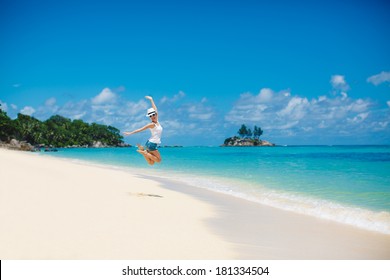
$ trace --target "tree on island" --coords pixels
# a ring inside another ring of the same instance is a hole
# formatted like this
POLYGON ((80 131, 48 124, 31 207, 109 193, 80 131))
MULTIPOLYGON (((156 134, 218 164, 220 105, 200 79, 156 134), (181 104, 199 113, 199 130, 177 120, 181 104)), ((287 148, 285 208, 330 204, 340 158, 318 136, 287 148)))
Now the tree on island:
POLYGON ((103 146, 124 146, 123 137, 118 129, 114 127, 94 123, 90 124, 86 123, 81 120, 73 120, 57 115, 51 117, 43 122, 33 117, 19 113, 14 121, 8 117, 5 111, 0 108, 0 141, 8 142, 12 139, 29 142, 32 145, 40 145, 56 147, 62 147, 77 146, 90 147, 99 142, 103 146))
POLYGON ((275 145, 266 141, 260 140, 261 135, 263 134, 263 130, 259 127, 255 126, 254 127, 253 131, 244 124, 243 123, 237 133, 240 136, 235 136, 227 138, 224 142, 224 146, 271 146, 275 145))
POLYGON ((259 139, 260 137, 263 133, 263 131, 260 127, 254 126, 254 132, 253 134, 255 139, 259 139))
POLYGON ((239 135, 243 138, 248 134, 248 130, 245 124, 242 124, 241 128, 238 130, 238 135, 239 135))
POLYGON ((258 140, 263 133, 263 130, 255 125, 254 127, 253 134, 250 128, 246 128, 248 127, 244 124, 243 123, 240 129, 239 129, 237 133, 242 138, 247 138, 251 139, 253 135, 253 139, 257 139, 258 140))

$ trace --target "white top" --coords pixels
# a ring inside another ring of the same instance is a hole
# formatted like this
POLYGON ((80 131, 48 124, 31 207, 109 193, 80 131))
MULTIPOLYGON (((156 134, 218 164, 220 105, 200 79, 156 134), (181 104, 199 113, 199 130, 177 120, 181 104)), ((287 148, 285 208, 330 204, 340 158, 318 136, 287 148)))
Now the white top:
POLYGON ((150 129, 151 131, 151 138, 150 136, 149 141, 156 144, 160 144, 161 142, 161 137, 163 129, 161 125, 157 122, 154 127, 150 129))

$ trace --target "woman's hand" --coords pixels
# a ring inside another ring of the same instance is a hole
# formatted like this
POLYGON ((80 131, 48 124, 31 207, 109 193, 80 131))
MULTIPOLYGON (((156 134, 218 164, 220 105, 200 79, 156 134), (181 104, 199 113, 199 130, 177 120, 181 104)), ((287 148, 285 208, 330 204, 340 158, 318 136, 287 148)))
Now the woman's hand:
POLYGON ((154 99, 150 96, 145 96, 145 98, 151 101, 154 99))
POLYGON ((123 135, 128 136, 132 134, 132 132, 124 132, 123 135))

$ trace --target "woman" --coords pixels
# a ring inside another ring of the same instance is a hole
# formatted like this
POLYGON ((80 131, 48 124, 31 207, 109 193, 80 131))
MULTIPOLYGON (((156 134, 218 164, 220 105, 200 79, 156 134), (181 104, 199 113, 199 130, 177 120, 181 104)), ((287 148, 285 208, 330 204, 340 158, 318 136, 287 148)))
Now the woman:
POLYGON ((158 113, 157 108, 154 102, 152 97, 148 96, 145 96, 146 99, 150 100, 152 107, 147 110, 147 117, 151 118, 151 122, 143 127, 138 129, 131 132, 124 132, 123 135, 128 136, 143 131, 149 128, 151 132, 151 136, 145 145, 146 149, 141 145, 137 144, 138 148, 137 152, 141 153, 149 164, 152 165, 157 162, 160 163, 161 161, 161 156, 157 148, 157 147, 161 142, 162 127, 158 121, 158 113))

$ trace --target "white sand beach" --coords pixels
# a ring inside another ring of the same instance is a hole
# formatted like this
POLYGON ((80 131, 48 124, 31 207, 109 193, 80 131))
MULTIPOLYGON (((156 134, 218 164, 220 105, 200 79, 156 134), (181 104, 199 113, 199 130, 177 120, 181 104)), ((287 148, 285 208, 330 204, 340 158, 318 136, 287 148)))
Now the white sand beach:
POLYGON ((84 165, 31 153, 5 150, 0 149, 0 174, 1 178, 0 197, 0 259, 178 259, 220 259, 237 257, 229 244, 216 235, 207 226, 205 221, 213 217, 216 212, 213 206, 181 193, 162 188, 158 182, 140 178, 127 172, 84 165))
POLYGON ((205 190, 149 177, 145 174, 88 165, 26 152, 12 151, 0 149, 0 259, 56 259, 60 260, 73 259, 105 260, 134 259, 333 259, 390 259, 390 235, 372 232, 337 223, 284 211, 205 190))

